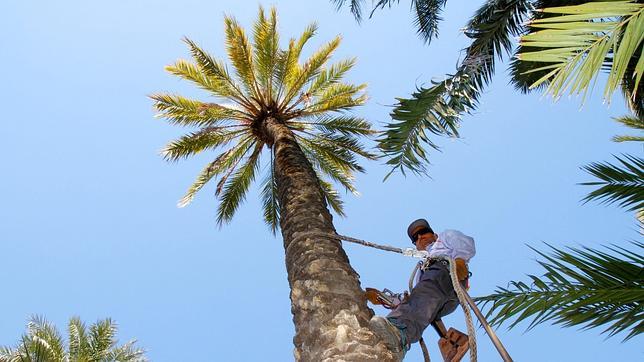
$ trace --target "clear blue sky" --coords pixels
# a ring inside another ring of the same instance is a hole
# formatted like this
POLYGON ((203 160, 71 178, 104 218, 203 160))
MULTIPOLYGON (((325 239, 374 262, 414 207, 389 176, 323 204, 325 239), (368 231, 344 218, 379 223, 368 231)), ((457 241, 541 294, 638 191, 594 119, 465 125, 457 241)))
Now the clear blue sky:
MULTIPOLYGON (((165 91, 201 96, 194 88, 165 73, 162 67, 188 55, 181 38, 187 36, 223 58, 223 13, 233 14, 247 27, 256 16, 257 1, 140 1, 12 1, 5 4, 0 16, 2 86, 0 92, 2 107, 2 164, 0 222, 0 346, 16 343, 30 314, 43 314, 63 329, 69 317, 77 315, 87 322, 110 316, 120 324, 120 342, 136 337, 154 361, 286 361, 292 359, 293 329, 281 238, 273 237, 262 222, 257 189, 253 189, 234 221, 220 229, 215 224, 214 188, 206 188, 187 209, 174 206, 211 154, 176 164, 165 163, 158 154, 163 145, 183 131, 154 118, 148 94, 165 91)), ((576 184, 591 179, 578 168, 588 162, 612 159, 610 154, 641 153, 641 148, 611 143, 611 136, 627 131, 609 119, 627 112, 618 93, 609 108, 595 95, 581 108, 577 99, 565 99, 555 104, 537 94, 524 96, 511 89, 502 64, 476 113, 465 118, 461 140, 442 141, 443 153, 432 153, 431 179, 396 176, 382 184, 387 169, 379 163, 364 164, 368 172, 357 179, 361 197, 345 196, 347 217, 334 219, 340 233, 381 243, 407 247, 405 228, 412 219, 425 216, 436 229, 455 228, 475 237, 479 253, 473 260, 472 296, 484 295, 528 273, 541 273, 527 244, 543 248, 543 241, 559 246, 623 244, 638 237, 634 216, 614 207, 579 202, 589 189, 576 184)), ((329 0, 303 1, 277 1, 282 37, 297 36, 310 21, 319 21, 320 31, 312 45, 318 45, 339 33, 345 38, 335 59, 356 55, 359 61, 349 79, 369 83, 370 102, 356 111, 379 127, 386 121, 395 96, 407 96, 415 86, 454 69, 460 50, 468 40, 458 31, 482 1, 449 1, 438 40, 427 47, 415 36, 407 0, 358 26, 346 9, 338 13, 329 0)), ((501 328, 498 334, 516 361, 642 361, 641 336, 620 344, 621 337, 607 339, 596 330, 583 332, 544 325, 526 333, 526 323, 511 331, 501 328)), ((403 289, 414 262, 401 256, 350 246, 345 247, 363 285, 403 289)), ((479 333, 479 361, 495 361, 496 353, 483 333, 479 333)), ((454 313, 446 322, 465 331, 462 313, 454 313)), ((434 356, 438 358, 433 330, 425 334, 434 356)), ((420 350, 414 346, 407 360, 421 361, 420 350)))

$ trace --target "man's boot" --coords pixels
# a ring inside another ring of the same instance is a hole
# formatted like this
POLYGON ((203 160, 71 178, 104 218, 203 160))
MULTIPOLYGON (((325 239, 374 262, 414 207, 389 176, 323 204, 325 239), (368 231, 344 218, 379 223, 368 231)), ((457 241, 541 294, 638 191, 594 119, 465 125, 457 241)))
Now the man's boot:
POLYGON ((453 328, 450 328, 445 337, 439 339, 438 344, 442 355, 445 362, 459 362, 469 349, 469 337, 465 334, 453 328))
POLYGON ((369 322, 370 328, 381 340, 394 355, 397 360, 402 360, 406 352, 404 337, 401 330, 390 322, 387 318, 380 316, 373 316, 369 322))

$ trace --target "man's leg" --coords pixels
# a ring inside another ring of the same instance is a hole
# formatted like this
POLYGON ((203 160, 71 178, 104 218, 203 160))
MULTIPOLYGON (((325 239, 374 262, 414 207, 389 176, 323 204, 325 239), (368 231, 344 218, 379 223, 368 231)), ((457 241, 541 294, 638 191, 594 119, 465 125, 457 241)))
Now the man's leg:
POLYGON ((417 342, 421 337, 423 332, 428 325, 437 318, 449 314, 456 308, 457 303, 457 298, 453 288, 447 267, 438 261, 432 265, 422 274, 418 283, 412 290, 408 300, 400 305, 386 317, 392 322, 392 323, 401 329, 406 336, 407 342, 411 344, 417 342))

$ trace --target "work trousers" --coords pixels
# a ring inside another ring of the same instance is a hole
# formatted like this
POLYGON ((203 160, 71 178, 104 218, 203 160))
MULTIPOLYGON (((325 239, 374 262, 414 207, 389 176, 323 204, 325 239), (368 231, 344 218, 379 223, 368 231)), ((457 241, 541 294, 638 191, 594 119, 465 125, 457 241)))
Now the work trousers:
POLYGON ((423 332, 431 322, 451 313, 455 310, 459 302, 451 281, 448 266, 441 261, 437 261, 429 266, 420 276, 419 281, 412 290, 406 302, 402 303, 386 317, 406 335, 406 340, 409 344, 417 342, 422 336, 423 332))

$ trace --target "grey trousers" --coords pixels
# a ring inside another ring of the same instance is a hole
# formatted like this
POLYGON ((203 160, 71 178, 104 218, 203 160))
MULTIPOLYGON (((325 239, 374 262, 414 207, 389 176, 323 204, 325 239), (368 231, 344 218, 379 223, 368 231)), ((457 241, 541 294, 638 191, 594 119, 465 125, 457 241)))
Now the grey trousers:
POLYGON ((420 275, 420 280, 412 290, 407 301, 401 304, 386 317, 395 325, 400 328, 407 338, 406 339, 409 344, 417 342, 422 336, 423 332, 430 323, 438 319, 453 312, 458 305, 458 298, 453 288, 449 273, 448 267, 440 262, 436 262, 420 275))

